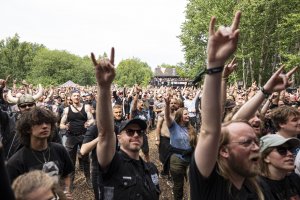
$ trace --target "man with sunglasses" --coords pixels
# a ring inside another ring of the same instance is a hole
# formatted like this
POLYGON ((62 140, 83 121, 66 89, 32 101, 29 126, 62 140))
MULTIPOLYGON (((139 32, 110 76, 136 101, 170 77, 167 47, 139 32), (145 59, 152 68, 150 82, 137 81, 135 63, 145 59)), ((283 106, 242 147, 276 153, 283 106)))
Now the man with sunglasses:
MULTIPOLYGON (((8 159, 23 146, 20 142, 18 135, 16 133, 16 124, 17 120, 21 117, 21 115, 29 111, 36 106, 34 96, 33 96, 29 94, 25 94, 23 95, 17 99, 13 99, 14 102, 16 102, 19 110, 20 111, 16 113, 5 111, 0 109, 0 117, 1 127, 0 125, 1 130, 0 131, 4 149, 5 158, 8 159)), ((3 102, 7 101, 3 98, 3 89, 6 85, 6 81, 2 79, 0 79, 0 98, 3 102)), ((52 140, 52 141, 57 143, 61 143, 61 139, 57 133, 56 131, 52 140)))
POLYGON ((261 172, 260 179, 267 187, 271 192, 275 200, 292 199, 300 199, 300 188, 299 181, 300 183, 300 178, 294 171, 294 161, 295 159, 293 153, 294 149, 300 145, 300 140, 296 138, 291 137, 289 138, 285 138, 277 134, 269 134, 262 137, 261 140, 261 146, 260 150, 261 154, 260 165, 261 172))
POLYGON ((96 79, 98 84, 97 106, 96 115, 97 125, 99 128, 97 150, 97 154, 100 170, 99 181, 99 199, 112 199, 116 200, 131 199, 158 200, 160 192, 158 182, 158 171, 153 163, 147 163, 139 156, 140 150, 143 144, 143 136, 147 127, 146 122, 140 119, 133 119, 122 122, 117 137, 114 132, 114 123, 111 102, 111 84, 115 77, 114 60, 114 48, 111 49, 111 59, 104 58, 97 62, 93 53, 92 54, 92 58, 95 68, 96 79), (116 140, 117 138, 120 145, 120 151, 116 152, 116 140))

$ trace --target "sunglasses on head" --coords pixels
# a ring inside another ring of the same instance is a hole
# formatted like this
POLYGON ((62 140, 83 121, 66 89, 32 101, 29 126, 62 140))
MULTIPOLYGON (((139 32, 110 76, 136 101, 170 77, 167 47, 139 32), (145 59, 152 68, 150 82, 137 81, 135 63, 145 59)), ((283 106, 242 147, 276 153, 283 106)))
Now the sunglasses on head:
POLYGON ((144 130, 140 130, 126 129, 125 132, 127 136, 132 137, 135 135, 136 132, 138 135, 138 136, 142 136, 145 132, 144 130))
POLYGON ((23 104, 19 105, 19 107, 25 109, 23 108, 29 107, 30 108, 34 106, 36 104, 32 103, 27 103, 29 104, 23 104))
POLYGON ((294 148, 293 147, 289 147, 279 146, 274 148, 276 149, 276 151, 282 156, 286 156, 288 151, 292 153, 293 153, 294 148))

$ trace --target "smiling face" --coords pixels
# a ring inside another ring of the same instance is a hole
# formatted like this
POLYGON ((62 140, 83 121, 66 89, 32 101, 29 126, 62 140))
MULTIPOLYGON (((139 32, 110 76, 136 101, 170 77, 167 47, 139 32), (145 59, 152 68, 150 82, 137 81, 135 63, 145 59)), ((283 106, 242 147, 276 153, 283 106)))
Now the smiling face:
POLYGON ((258 138, 260 136, 262 132, 261 131, 261 119, 259 118, 259 114, 260 113, 256 112, 255 116, 254 116, 248 121, 250 125, 251 125, 254 130, 254 131, 258 138))
POLYGON ((122 130, 118 136, 118 140, 121 148, 123 151, 128 152, 128 151, 138 153, 141 148, 143 144, 143 135, 140 135, 136 132, 133 134, 135 135, 130 136, 130 132, 135 131, 139 131, 141 130, 141 127, 137 124, 130 124, 123 130, 122 130), (128 130, 128 134, 127 132, 128 130))
POLYGON ((189 122, 189 114, 188 110, 184 109, 182 113, 182 116, 181 121, 184 123, 189 122))

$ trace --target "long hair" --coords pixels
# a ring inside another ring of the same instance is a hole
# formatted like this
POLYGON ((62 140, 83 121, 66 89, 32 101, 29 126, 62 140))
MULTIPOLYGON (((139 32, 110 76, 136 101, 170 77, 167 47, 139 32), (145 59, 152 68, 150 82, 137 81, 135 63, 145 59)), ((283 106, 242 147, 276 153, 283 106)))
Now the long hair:
POLYGON ((22 144, 27 147, 30 147, 30 142, 31 132, 32 126, 37 125, 44 123, 52 124, 51 125, 51 133, 49 139, 48 137, 48 142, 53 138, 54 132, 56 128, 55 124, 57 120, 55 114, 51 111, 44 108, 39 107, 35 107, 30 110, 23 113, 22 114, 20 118, 17 122, 17 131, 20 137, 21 141, 22 144))
MULTIPOLYGON (((191 147, 195 148, 197 143, 197 136, 196 132, 194 128, 191 124, 192 123, 188 122, 184 125, 187 127, 189 138, 190 143, 191 147)), ((183 114, 183 111, 188 110, 185 108, 180 108, 176 111, 175 115, 174 120, 177 124, 180 124, 183 114)))
MULTIPOLYGON (((230 138, 230 134, 227 126, 233 123, 245 123, 251 126, 246 120, 233 120, 235 121, 230 121, 223 124, 222 125, 221 133, 220 137, 219 148, 219 153, 222 148, 229 143, 230 138)), ((219 173, 221 176, 228 180, 232 179, 231 178, 231 176, 229 168, 226 160, 221 157, 220 154, 218 154, 217 162, 219 173)), ((259 200, 263 200, 265 199, 262 191, 260 186, 259 185, 256 177, 246 177, 244 182, 253 188, 258 196, 259 200)), ((229 190, 229 194, 231 194, 232 183, 230 182, 229 190)))
POLYGON ((266 150, 261 153, 261 156, 259 161, 260 167, 260 171, 262 176, 266 177, 270 177, 270 173, 268 165, 269 164, 265 162, 265 158, 269 155, 274 148, 270 147, 272 148, 267 148, 266 150))

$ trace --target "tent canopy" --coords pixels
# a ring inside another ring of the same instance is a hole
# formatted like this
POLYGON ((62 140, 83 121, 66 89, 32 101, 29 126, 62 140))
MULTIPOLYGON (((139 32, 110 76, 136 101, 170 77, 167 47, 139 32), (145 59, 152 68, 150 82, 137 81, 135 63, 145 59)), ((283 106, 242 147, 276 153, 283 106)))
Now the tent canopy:
POLYGON ((78 85, 73 82, 74 81, 69 80, 68 81, 61 85, 59 86, 62 87, 75 87, 78 85))

